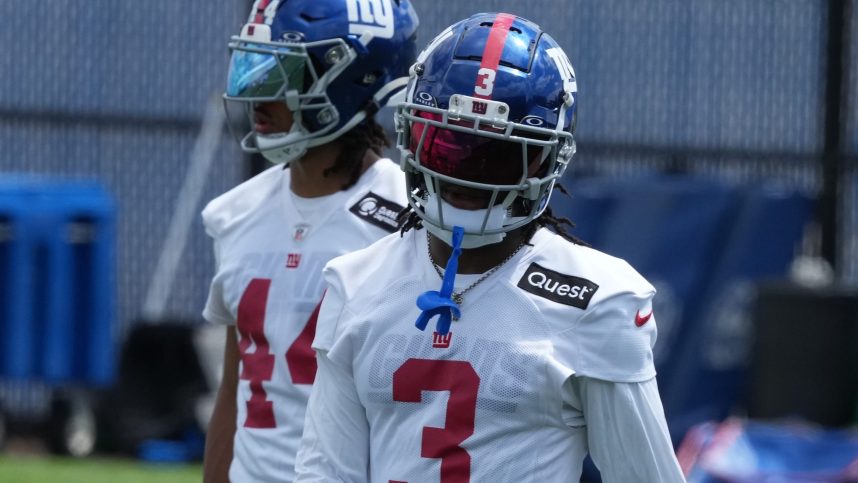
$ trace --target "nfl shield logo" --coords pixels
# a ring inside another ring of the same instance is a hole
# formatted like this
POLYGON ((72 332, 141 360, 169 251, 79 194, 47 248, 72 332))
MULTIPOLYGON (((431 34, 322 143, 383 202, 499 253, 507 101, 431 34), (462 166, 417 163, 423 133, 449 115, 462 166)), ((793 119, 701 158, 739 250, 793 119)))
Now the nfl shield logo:
POLYGON ((293 239, 297 242, 303 241, 306 237, 310 229, 310 225, 305 223, 300 223, 295 225, 293 233, 293 239))

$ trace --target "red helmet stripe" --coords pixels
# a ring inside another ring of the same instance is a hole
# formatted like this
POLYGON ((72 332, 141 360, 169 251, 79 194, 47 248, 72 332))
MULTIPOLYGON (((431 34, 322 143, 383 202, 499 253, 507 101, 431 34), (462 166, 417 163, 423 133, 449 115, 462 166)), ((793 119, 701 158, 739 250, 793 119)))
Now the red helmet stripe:
POLYGON ((505 41, 515 17, 514 15, 505 13, 499 13, 495 19, 484 48, 480 69, 475 82, 475 97, 486 99, 491 99, 491 92, 493 88, 494 77, 487 79, 483 73, 485 68, 493 71, 497 70, 505 44, 505 41), (489 94, 484 94, 479 91, 486 92, 489 94))
POLYGON ((264 12, 272 0, 258 0, 255 18, 253 23, 262 24, 264 23, 264 12))

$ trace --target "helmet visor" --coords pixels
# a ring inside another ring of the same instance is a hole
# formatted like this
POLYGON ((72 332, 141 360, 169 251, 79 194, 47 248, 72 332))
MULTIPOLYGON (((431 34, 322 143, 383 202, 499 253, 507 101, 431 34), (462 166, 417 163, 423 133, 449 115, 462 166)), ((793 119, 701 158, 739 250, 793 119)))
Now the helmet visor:
POLYGON ((270 100, 281 98, 287 90, 297 90, 303 94, 305 78, 306 55, 286 50, 276 50, 259 45, 248 44, 242 47, 236 47, 232 54, 228 74, 226 94, 230 97, 263 100, 270 100))
MULTIPOLYGON (((419 164, 437 173, 460 180, 489 185, 518 185, 538 167, 542 146, 528 144, 522 141, 504 140, 484 135, 447 128, 420 121, 420 119, 442 122, 442 115, 423 111, 418 111, 410 126, 410 148, 419 164)), ((472 128, 474 122, 449 120, 448 124, 472 128)), ((483 131, 500 136, 505 132, 481 125, 483 131)))

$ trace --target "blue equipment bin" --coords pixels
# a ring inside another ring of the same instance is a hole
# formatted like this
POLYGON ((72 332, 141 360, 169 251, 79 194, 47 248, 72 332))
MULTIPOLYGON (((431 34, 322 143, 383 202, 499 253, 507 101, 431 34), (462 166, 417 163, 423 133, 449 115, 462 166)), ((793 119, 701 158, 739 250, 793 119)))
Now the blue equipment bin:
POLYGON ((0 243, 0 262, 4 278, 0 289, 1 297, 11 303, 5 307, 9 316, 3 328, 9 336, 6 340, 4 362, 0 376, 18 379, 39 379, 51 384, 80 383, 91 385, 106 385, 113 381, 115 370, 115 344, 113 332, 114 308, 114 266, 115 206, 111 197, 97 183, 44 180, 15 177, 0 180, 0 219, 7 224, 8 239, 0 243))
POLYGON ((35 305, 33 289, 34 266, 33 253, 33 236, 32 221, 29 217, 32 193, 28 187, 18 183, 10 184, 0 182, 0 329, 4 335, 0 340, 0 374, 13 378, 30 378, 35 370, 31 349, 35 344, 35 336, 32 326, 35 305))

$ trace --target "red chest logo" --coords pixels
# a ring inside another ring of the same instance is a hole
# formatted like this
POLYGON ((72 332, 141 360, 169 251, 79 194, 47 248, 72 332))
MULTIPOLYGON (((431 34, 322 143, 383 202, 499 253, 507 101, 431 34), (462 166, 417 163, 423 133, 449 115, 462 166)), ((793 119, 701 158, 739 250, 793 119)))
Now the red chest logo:
POLYGON ((433 332, 433 339, 432 348, 449 348, 452 338, 452 332, 449 332, 445 335, 441 335, 437 332, 433 332))
POLYGON ((652 310, 651 309, 649 313, 645 315, 641 315, 640 311, 637 312, 635 316, 635 324, 638 328, 644 325, 649 321, 653 314, 652 310))
POLYGON ((286 267, 292 269, 296 268, 299 266, 301 258, 301 253, 289 253, 287 259, 286 267))

